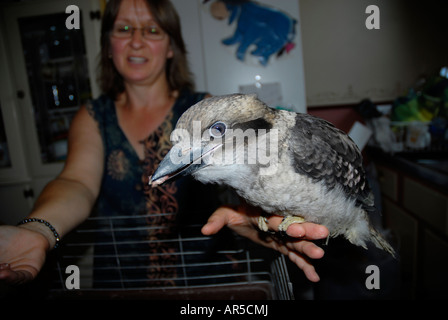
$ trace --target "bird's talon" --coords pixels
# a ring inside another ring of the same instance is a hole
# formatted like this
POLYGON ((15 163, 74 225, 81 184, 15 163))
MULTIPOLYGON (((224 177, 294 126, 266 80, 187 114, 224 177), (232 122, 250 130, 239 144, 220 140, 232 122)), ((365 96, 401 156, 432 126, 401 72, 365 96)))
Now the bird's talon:
POLYGON ((261 231, 266 232, 268 232, 269 228, 268 227, 268 222, 266 217, 264 216, 259 216, 258 219, 258 227, 261 231))
POLYGON ((291 224, 296 223, 304 223, 305 221, 305 219, 301 217, 297 216, 285 216, 282 221, 278 227, 278 229, 281 233, 282 232, 286 233, 286 231, 291 224))

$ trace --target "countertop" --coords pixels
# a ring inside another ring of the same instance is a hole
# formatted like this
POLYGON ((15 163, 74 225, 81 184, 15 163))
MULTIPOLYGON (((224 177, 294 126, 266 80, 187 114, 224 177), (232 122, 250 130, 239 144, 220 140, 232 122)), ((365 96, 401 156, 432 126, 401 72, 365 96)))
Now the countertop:
POLYGON ((448 152, 407 152, 391 154, 384 152, 379 148, 372 147, 368 147, 365 151, 368 158, 378 163, 383 163, 424 182, 441 192, 448 195, 448 152))

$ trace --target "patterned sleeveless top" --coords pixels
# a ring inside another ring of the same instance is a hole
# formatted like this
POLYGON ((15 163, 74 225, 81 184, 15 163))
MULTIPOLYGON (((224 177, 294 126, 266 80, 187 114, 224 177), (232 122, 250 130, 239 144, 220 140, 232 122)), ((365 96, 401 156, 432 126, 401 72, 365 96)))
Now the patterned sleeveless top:
MULTIPOLYGON (((182 113, 191 106, 204 98, 204 93, 183 92, 179 96, 172 109, 162 124, 141 143, 145 145, 145 158, 141 161, 119 125, 114 101, 105 94, 93 101, 88 111, 97 122, 104 145, 104 169, 102 185, 96 206, 96 215, 102 217, 113 217, 114 229, 125 229, 132 219, 132 225, 146 226, 145 231, 119 232, 125 243, 128 238, 137 242, 141 238, 145 244, 141 246, 137 245, 119 247, 115 245, 113 255, 120 249, 125 256, 133 252, 149 252, 149 257, 144 257, 145 263, 149 263, 144 275, 117 269, 126 263, 121 261, 121 266, 115 266, 115 259, 101 259, 101 265, 106 265, 108 270, 120 279, 149 278, 160 278, 160 281, 153 281, 150 285, 166 285, 176 278, 176 268, 163 268, 164 265, 174 265, 178 256, 171 254, 178 249, 169 242, 165 243, 162 240, 170 238, 178 225, 184 223, 204 223, 206 219, 220 204, 216 187, 203 185, 189 177, 184 177, 157 188, 149 188, 148 183, 148 176, 152 174, 171 147, 170 135, 182 113), (165 213, 177 213, 170 215, 165 213)), ((105 232, 99 237, 102 244, 117 241, 117 234, 112 237, 105 232)), ((111 254, 113 249, 97 245, 95 249, 98 256, 111 254)), ((107 271, 98 272, 97 279, 107 277, 107 271)), ((136 257, 129 259, 135 264, 136 257)), ((110 229, 110 226, 102 226, 103 229, 110 229)))
POLYGON ((191 106, 204 98, 205 93, 191 93, 185 92, 180 95, 175 104, 163 123, 151 135, 141 142, 145 147, 145 159, 141 161, 119 125, 114 101, 108 97, 104 95, 93 102, 89 111, 98 124, 105 148, 104 171, 101 192, 98 201, 98 214, 107 216, 128 215, 138 215, 150 213, 175 212, 180 208, 175 196, 178 188, 174 182, 167 184, 161 188, 148 188, 148 176, 152 174, 161 160, 171 147, 170 135, 180 115, 191 106))

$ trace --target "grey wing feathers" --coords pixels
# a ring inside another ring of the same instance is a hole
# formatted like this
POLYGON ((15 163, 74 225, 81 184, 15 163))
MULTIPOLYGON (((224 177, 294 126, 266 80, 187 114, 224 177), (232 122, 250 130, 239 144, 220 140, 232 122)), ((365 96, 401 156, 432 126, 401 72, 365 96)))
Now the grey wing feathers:
POLYGON ((330 189, 339 186, 343 189, 348 197, 355 198, 358 202, 358 204, 368 210, 373 210, 373 199, 366 179, 362 161, 362 157, 355 143, 343 132, 330 123, 322 119, 306 114, 297 114, 295 127, 293 129, 294 133, 290 140, 290 149, 292 152, 293 161, 296 172, 307 175, 315 181, 324 181, 325 185, 330 189))

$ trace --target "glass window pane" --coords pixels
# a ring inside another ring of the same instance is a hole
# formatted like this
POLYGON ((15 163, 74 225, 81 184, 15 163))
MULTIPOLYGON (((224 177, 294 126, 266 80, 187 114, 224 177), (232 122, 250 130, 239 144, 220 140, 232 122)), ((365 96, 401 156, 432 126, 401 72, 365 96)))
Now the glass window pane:
POLYGON ((66 29, 65 22, 68 15, 64 13, 20 18, 19 24, 30 90, 41 153, 42 163, 48 163, 65 160, 67 150, 67 139, 69 124, 80 105, 87 103, 91 96, 91 91, 85 47, 83 28, 77 29, 66 29))

